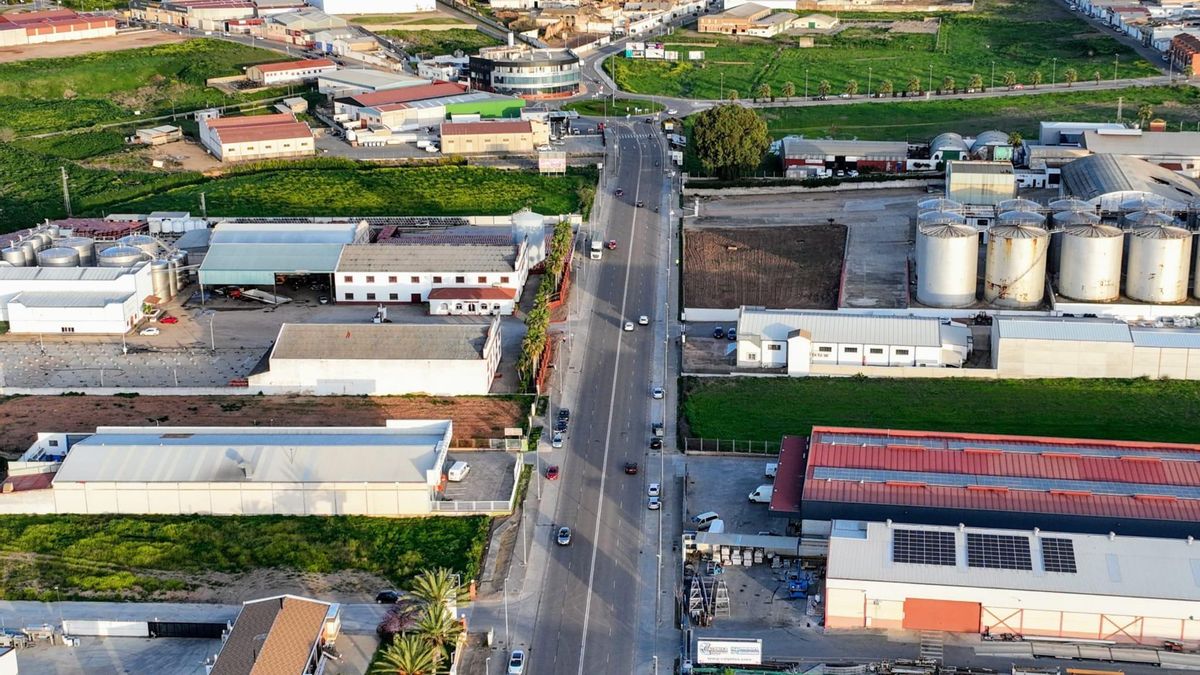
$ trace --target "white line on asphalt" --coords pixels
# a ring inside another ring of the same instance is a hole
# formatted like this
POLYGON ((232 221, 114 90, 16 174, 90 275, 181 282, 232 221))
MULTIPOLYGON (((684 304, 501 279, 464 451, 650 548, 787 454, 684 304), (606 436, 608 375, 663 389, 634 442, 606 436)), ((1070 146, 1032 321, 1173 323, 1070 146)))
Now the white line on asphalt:
MULTIPOLYGON (((615 355, 610 403, 601 468, 601 474, 596 515, 596 523, 592 539, 592 551, 589 568, 587 592, 581 638, 578 674, 585 675, 585 657, 590 617, 590 608, 594 594, 593 587, 604 500, 604 490, 607 474, 607 464, 610 445, 622 340, 624 330, 618 321, 618 336, 615 355)), ((633 246, 629 244, 626 248, 626 270, 619 317, 623 319, 625 314, 632 261, 633 246)), ((640 194, 640 163, 642 151, 635 139, 634 145, 637 150, 639 171, 637 185, 634 196, 635 204, 640 194)), ((635 208, 629 240, 633 242, 636 232, 638 212, 635 208)))

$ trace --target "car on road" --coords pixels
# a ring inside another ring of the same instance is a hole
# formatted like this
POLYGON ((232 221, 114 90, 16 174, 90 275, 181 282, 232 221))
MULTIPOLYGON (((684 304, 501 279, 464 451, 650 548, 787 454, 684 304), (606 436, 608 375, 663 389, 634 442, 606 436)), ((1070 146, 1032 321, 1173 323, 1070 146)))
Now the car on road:
POLYGON ((660 487, 660 483, 650 483, 647 489, 647 493, 649 497, 659 497, 661 493, 660 487))
POLYGON ((625 474, 630 475, 636 475, 638 472, 638 464, 635 462, 626 462, 623 468, 625 474))
POLYGON ((571 414, 570 409, 566 408, 560 408, 557 414, 557 420, 569 421, 571 414))
POLYGON ((730 341, 736 341, 736 329, 731 327, 726 332, 726 338, 730 341))
POLYGON ((177 324, 179 321, 178 317, 172 316, 162 316, 158 321, 159 323, 166 324, 177 324))
POLYGON ((557 431, 553 434, 551 444, 552 448, 558 449, 563 447, 563 436, 562 432, 557 431))
POLYGON ((652 424, 652 435, 660 438, 664 437, 664 426, 662 422, 657 422, 652 424))
POLYGON ((557 532, 556 539, 557 544, 561 546, 566 546, 570 544, 572 535, 569 527, 560 527, 557 532))
POLYGON ((566 432, 568 425, 568 420, 559 418, 555 423, 554 430, 556 432, 566 432))
POLYGON ((522 650, 514 650, 511 654, 507 672, 507 675, 524 675, 525 671, 525 652, 522 650))
POLYGON ((643 208, 644 206, 644 201, 639 199, 636 203, 636 207, 639 208, 643 208))
POLYGON ((651 450, 658 450, 662 449, 663 445, 663 439, 655 437, 651 439, 649 446, 651 450))
POLYGON ((620 188, 617 188, 614 193, 616 197, 622 197, 624 194, 624 190, 620 188))
POLYGON ((665 392, 663 388, 659 386, 655 386, 652 390, 652 399, 663 399, 665 395, 665 392))
POLYGON ((559 477, 560 473, 560 468, 556 465, 552 465, 547 468, 545 475, 547 480, 555 480, 559 477))
POLYGON ((378 593, 375 598, 375 602, 379 604, 395 604, 400 598, 400 593, 395 590, 385 590, 378 593))
POLYGON ((648 316, 644 315, 640 315, 638 320, 638 324, 641 325, 648 325, 649 321, 648 316))
POLYGON ((617 248, 617 241, 615 240, 609 240, 606 245, 609 251, 610 250, 616 250, 617 248))
POLYGON ((648 503, 647 505, 649 510, 660 510, 660 498, 656 496, 652 496, 648 498, 648 503))
POLYGON ((715 327, 712 334, 714 339, 722 339, 725 335, 725 330, 721 327, 715 327))
POLYGON ((160 334, 160 329, 156 327, 149 327, 140 331, 139 334, 143 336, 156 336, 160 334))
POLYGON ((325 305, 329 304, 329 298, 326 296, 322 296, 318 298, 318 303, 321 305, 325 305))
POLYGON ((634 323, 630 321, 626 321, 624 325, 624 330, 627 331, 633 331, 634 329, 634 323))
POLYGON ((674 109, 668 109, 664 112, 669 116, 673 116, 678 114, 678 110, 674 109))

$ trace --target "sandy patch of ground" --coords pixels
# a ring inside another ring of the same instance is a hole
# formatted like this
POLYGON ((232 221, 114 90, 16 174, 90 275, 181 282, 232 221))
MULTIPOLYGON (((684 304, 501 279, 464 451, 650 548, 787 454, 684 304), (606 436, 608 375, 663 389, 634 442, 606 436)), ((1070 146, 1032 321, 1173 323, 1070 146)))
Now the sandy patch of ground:
POLYGON ((160 171, 192 171, 204 173, 220 172, 223 166, 221 162, 214 158, 198 143, 186 140, 158 146, 141 147, 118 155, 104 156, 81 162, 85 167, 117 170, 160 171), (153 165, 156 160, 162 162, 162 166, 153 165))
POLYGON ((155 31, 144 31, 103 38, 0 48, 0 63, 40 58, 60 58, 98 52, 107 52, 153 46, 159 44, 181 42, 185 40, 183 36, 155 31))

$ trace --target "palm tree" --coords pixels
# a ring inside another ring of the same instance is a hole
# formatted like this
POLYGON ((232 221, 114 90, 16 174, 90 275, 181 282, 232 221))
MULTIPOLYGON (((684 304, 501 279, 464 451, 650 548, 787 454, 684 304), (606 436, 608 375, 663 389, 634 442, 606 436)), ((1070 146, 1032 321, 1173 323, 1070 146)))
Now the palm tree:
POLYGON ((908 94, 919 94, 921 91, 921 79, 915 75, 908 78, 906 90, 908 94))
POLYGON ((788 100, 795 95, 796 89, 794 83, 789 81, 785 82, 782 88, 782 95, 788 100))
POLYGON ((951 76, 944 76, 942 83, 942 90, 945 92, 954 92, 956 83, 955 79, 951 76))
POLYGON ((846 82, 844 90, 846 94, 852 97, 858 93, 859 83, 855 80, 851 79, 846 82))
POLYGON ((1066 83, 1069 88, 1078 80, 1078 71, 1074 68, 1067 68, 1064 72, 1063 76, 1066 83))
POLYGON ((1015 131, 1008 134, 1008 144, 1013 147, 1016 148, 1021 146, 1023 142, 1023 138, 1020 133, 1015 131))
POLYGON ((428 645, 434 649, 434 659, 439 664, 445 659, 463 631, 463 626, 444 605, 436 604, 427 605, 425 612, 419 618, 413 632, 425 641, 428 645))
POLYGON ((972 89, 977 91, 983 89, 983 79, 981 74, 973 74, 970 78, 968 88, 972 89))
POLYGON ((1138 106, 1137 116, 1139 128, 1142 128, 1154 115, 1154 111, 1151 105, 1147 103, 1144 103, 1138 106))
POLYGON ((890 80, 884 80, 880 83, 878 92, 881 97, 889 97, 893 94, 894 86, 890 80))
POLYGON ((1014 71, 1008 70, 1003 73, 1003 81, 1004 85, 1010 89, 1014 88, 1017 83, 1017 77, 1014 71))
POLYGON ((1096 85, 1100 84, 1102 76, 1099 70, 1095 70, 1092 75, 1096 85))
POLYGON ((772 98, 772 89, 769 83, 764 82, 759 84, 756 91, 757 98, 766 100, 772 98))
POLYGON ((411 583, 410 592, 413 597, 427 605, 438 603, 445 605, 457 604, 466 600, 468 595, 467 589, 461 586, 455 573, 446 568, 438 568, 431 570, 424 570, 415 577, 411 583))
POLYGON ((831 89, 831 86, 828 80, 821 80, 818 85, 817 89, 819 97, 824 98, 827 96, 831 89))
POLYGON ((739 92, 735 89, 731 89, 727 92, 726 99, 732 101, 737 101, 739 98, 739 92))
POLYGON ((435 657, 435 651, 429 643, 416 636, 410 635, 405 635, 396 638, 384 651, 380 657, 379 662, 372 668, 372 673, 399 675, 434 675, 438 662, 435 657))
POLYGON ((1042 73, 1038 70, 1033 70, 1030 76, 1030 82, 1033 86, 1035 88, 1042 83, 1043 79, 1042 73))

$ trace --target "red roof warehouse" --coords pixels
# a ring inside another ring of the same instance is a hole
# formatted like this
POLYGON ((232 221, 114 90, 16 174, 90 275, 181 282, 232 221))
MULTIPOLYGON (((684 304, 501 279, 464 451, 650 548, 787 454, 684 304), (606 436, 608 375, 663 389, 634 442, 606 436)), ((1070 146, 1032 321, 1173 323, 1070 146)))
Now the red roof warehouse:
POLYGON ((815 427, 806 447, 800 437, 785 437, 771 509, 814 520, 850 519, 877 521, 888 519, 910 523, 1016 528, 1171 537, 1200 534, 1200 445, 1166 444, 977 434, 815 427))

